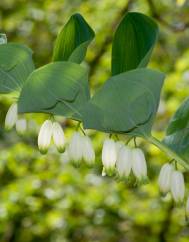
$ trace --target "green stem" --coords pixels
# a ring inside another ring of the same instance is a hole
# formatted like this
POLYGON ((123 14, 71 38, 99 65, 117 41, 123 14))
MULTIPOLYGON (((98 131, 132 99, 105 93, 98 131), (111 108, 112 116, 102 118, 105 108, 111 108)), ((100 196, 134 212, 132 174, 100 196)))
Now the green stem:
POLYGON ((153 144, 165 153, 172 159, 176 160, 179 163, 185 168, 188 170, 189 170, 189 164, 187 164, 187 162, 178 155, 172 150, 160 141, 154 137, 152 136, 148 136, 150 137, 146 137, 146 138, 149 142, 153 144))

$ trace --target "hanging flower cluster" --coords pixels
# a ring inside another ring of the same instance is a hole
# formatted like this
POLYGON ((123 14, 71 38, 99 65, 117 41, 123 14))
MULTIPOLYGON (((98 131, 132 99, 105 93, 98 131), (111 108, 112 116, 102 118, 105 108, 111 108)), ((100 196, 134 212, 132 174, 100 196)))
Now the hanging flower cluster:
POLYGON ((160 171, 158 182, 160 190, 163 194, 165 194, 169 192, 171 192, 173 198, 176 203, 182 203, 185 195, 185 191, 184 178, 182 172, 175 170, 172 164, 167 163, 163 165, 160 171))
POLYGON ((92 166, 95 162, 95 153, 93 148, 92 143, 89 137, 85 135, 81 135, 79 132, 75 132, 66 150, 66 152, 65 149, 65 139, 64 132, 61 126, 58 122, 53 122, 50 120, 46 120, 42 125, 39 132, 38 139, 38 145, 39 149, 42 154, 46 154, 51 143, 52 138, 55 145, 60 153, 65 152, 67 157, 69 160, 71 162, 76 166, 80 165, 83 160, 87 165, 92 166))
POLYGON ((103 170, 103 176, 105 173, 110 175, 114 174, 118 175, 119 178, 124 179, 128 179, 131 174, 131 171, 136 178, 139 183, 144 183, 148 180, 147 177, 147 167, 145 158, 144 154, 142 150, 138 148, 132 148, 132 149, 128 146, 124 145, 124 143, 120 142, 121 141, 116 142, 112 139, 106 139, 104 142, 102 152, 102 161, 104 169, 103 170))
POLYGON ((46 120, 42 125, 39 132, 38 139, 38 145, 39 149, 42 154, 46 154, 51 143, 51 139, 53 139, 53 141, 57 149, 60 153, 64 152, 65 139, 63 130, 58 122, 53 122, 50 120, 46 120))
POLYGON ((17 131, 19 135, 23 135, 26 131, 27 127, 27 124, 26 119, 20 118, 18 118, 17 103, 13 103, 10 107, 6 115, 5 120, 5 129, 7 130, 11 130, 15 125, 16 127, 16 131, 17 131))
MULTIPOLYGON (((181 171, 176 170, 172 164, 168 163, 167 163, 162 166, 162 167, 159 174, 158 183, 160 191, 164 194, 166 194, 169 192, 171 192, 172 197, 175 202, 180 204, 184 201, 185 193, 185 188, 184 177, 181 171)), ((186 215, 189 219, 189 196, 186 202, 186 215)))
POLYGON ((69 159, 73 164, 77 166, 78 165, 83 161, 89 166, 92 166, 95 162, 95 153, 93 148, 92 143, 89 137, 85 135, 81 135, 79 132, 75 132, 73 135, 73 136, 67 150, 69 158, 69 159))

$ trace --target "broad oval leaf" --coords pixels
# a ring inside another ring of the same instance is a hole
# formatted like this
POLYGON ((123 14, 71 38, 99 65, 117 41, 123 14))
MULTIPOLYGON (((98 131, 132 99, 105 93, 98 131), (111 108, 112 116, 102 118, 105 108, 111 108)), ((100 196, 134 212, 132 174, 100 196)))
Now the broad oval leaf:
POLYGON ((16 90, 20 90, 22 87, 25 81, 29 75, 34 69, 34 66, 32 58, 32 51, 27 47, 23 45, 19 44, 11 43, 7 43, 9 44, 1 44, 0 47, 0 93, 8 93, 16 90))
POLYGON ((167 145, 183 158, 187 160, 189 160, 189 98, 187 98, 181 105, 171 119, 166 132, 166 136, 163 142, 167 145))
POLYGON ((141 69, 134 70, 114 76, 107 81, 85 106, 81 111, 83 118, 84 127, 98 130, 110 133, 129 133, 133 135, 140 135, 142 136, 149 135, 158 106, 161 88, 163 83, 164 75, 159 72, 141 68, 141 69))
POLYGON ((33 112, 42 112, 57 115, 61 115, 78 120, 81 120, 81 115, 78 110, 90 97, 89 93, 88 80, 88 71, 83 67, 77 64, 69 62, 55 62, 44 66, 36 70, 29 76, 22 89, 18 103, 18 110, 20 113, 33 112))
POLYGON ((53 61, 69 61, 77 63, 81 63, 85 57, 87 49, 88 46, 94 37, 95 36, 94 32, 85 20, 80 14, 75 14, 71 16, 71 17, 64 27, 63 27, 58 36, 55 43, 53 55, 53 61))
POLYGON ((134 12, 128 12, 122 20, 117 29, 114 36, 112 50, 112 75, 114 75, 134 69, 141 67, 145 67, 148 63, 154 46, 156 42, 158 34, 158 27, 156 23, 152 19, 148 17, 143 14, 134 12))

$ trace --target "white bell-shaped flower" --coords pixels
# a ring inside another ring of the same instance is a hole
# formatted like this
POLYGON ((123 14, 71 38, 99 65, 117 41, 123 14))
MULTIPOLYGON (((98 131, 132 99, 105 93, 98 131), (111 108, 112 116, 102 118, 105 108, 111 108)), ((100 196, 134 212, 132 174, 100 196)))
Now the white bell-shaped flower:
POLYGON ((183 201, 185 193, 185 187, 183 174, 179 171, 175 170, 177 171, 173 171, 171 175, 171 191, 173 198, 176 203, 181 203, 183 201))
POLYGON ((117 157, 116 145, 114 141, 115 140, 110 139, 106 139, 104 142, 102 152, 102 162, 105 169, 105 171, 106 173, 111 175, 114 171, 117 157))
POLYGON ((75 132, 72 137, 72 138, 68 147, 68 152, 70 159, 71 163, 72 162, 74 163, 72 164, 79 165, 82 160, 83 156, 83 138, 79 132, 75 132))
POLYGON ((16 123, 18 114, 17 113, 17 103, 13 103, 10 107, 6 115, 5 120, 5 129, 8 130, 12 129, 16 123))
POLYGON ((133 150, 132 148, 132 169, 133 173, 138 180, 139 182, 143 182, 147 180, 147 167, 145 158, 144 154, 142 150, 138 148, 134 148, 133 150))
POLYGON ((124 145, 125 144, 121 141, 118 141, 114 144, 116 144, 116 148, 117 156, 120 150, 124 145))
POLYGON ((26 132, 27 128, 27 123, 26 119, 18 119, 16 122, 16 130, 18 134, 22 135, 26 132))
POLYGON ((127 146, 122 146, 119 151, 116 164, 117 172, 120 178, 128 178, 128 177, 130 174, 132 166, 132 153, 131 149, 127 146))
POLYGON ((186 205, 185 210, 187 219, 189 219, 189 198, 188 196, 186 203, 186 205))
POLYGON ((38 145, 39 149, 42 154, 46 154, 50 145, 51 141, 52 133, 52 129, 53 125, 51 121, 50 120, 46 120, 42 125, 39 132, 38 139, 38 145))
POLYGON ((83 159, 86 163, 86 164, 90 166, 94 164, 95 162, 95 153, 93 148, 92 143, 89 137, 88 136, 84 136, 83 139, 83 159))
POLYGON ((53 140, 55 145, 56 145, 57 149, 60 153, 64 152, 65 140, 64 132, 61 126, 58 122, 53 122, 52 131, 53 140))
POLYGON ((168 163, 167 163, 163 165, 160 171, 159 177, 158 179, 158 183, 160 190, 162 193, 166 193, 170 191, 171 183, 171 177, 173 170, 174 170, 172 165, 168 163))

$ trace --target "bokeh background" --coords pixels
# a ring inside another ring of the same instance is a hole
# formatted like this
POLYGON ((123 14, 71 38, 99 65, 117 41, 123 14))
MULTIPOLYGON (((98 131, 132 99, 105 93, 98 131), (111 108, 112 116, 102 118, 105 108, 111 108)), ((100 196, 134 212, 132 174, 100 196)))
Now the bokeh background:
MULTIPOLYGON (((36 114, 27 115, 28 123, 28 133, 23 137, 19 137, 15 130, 8 132, 4 131, 4 120, 7 109, 14 99, 9 95, 0 95, 0 242, 114 242, 189 242, 189 229, 185 220, 184 206, 174 207, 169 195, 162 199, 157 186, 157 178, 161 165, 169 159, 155 147, 138 139, 138 143, 145 151, 148 163, 148 168, 150 183, 141 187, 129 186, 112 178, 101 176, 102 165, 100 156, 104 134, 88 131, 92 138, 97 155, 96 166, 90 169, 84 166, 77 168, 66 162, 63 155, 58 154, 53 145, 46 156, 40 155, 37 148, 37 133, 46 115, 36 114)), ((154 128, 154 136, 163 138, 168 121, 181 102, 189 93, 189 0, 181 0, 91 0, 0 0, 0 32, 7 33, 8 41, 23 43, 33 49, 35 65, 38 67, 51 61, 54 40, 59 30, 72 14, 76 12, 81 13, 96 32, 96 37, 89 49, 85 64, 90 67, 90 82, 92 94, 100 87, 110 75, 110 63, 112 34, 120 20, 127 11, 139 11, 155 18, 159 25, 160 29, 159 39, 154 51, 150 66, 165 72, 167 76, 163 90, 159 109, 154 128)), ((64 127, 68 142, 75 128, 76 123, 57 117, 64 127)), ((189 174, 185 174, 186 181, 189 174)))

